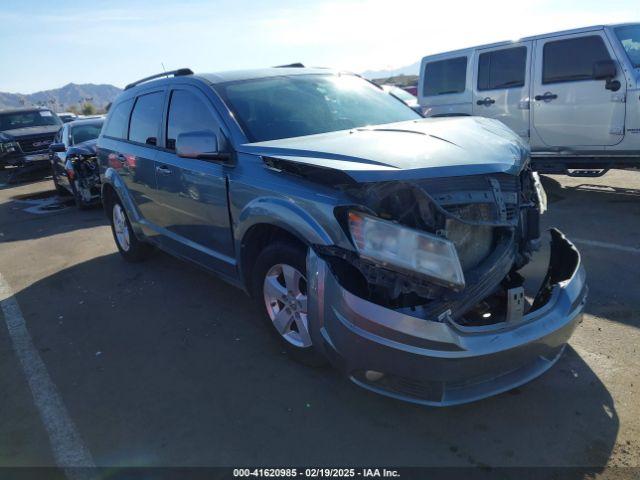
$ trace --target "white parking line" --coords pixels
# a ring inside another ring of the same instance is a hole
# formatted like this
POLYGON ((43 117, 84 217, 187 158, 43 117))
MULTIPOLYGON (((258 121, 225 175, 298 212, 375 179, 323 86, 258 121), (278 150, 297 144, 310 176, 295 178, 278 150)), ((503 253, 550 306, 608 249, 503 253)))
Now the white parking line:
POLYGON ((34 346, 18 303, 9 285, 0 272, 0 305, 13 346, 29 385, 35 404, 48 435, 55 461, 59 467, 64 468, 66 476, 71 480, 84 479, 91 476, 90 470, 75 467, 95 467, 91 454, 84 444, 62 401, 60 394, 49 376, 45 364, 34 346))
POLYGON ((584 239, 574 238, 570 240, 576 243, 580 243, 585 245, 608 249, 615 250, 628 253, 640 253, 640 248, 638 248, 610 243, 584 239))

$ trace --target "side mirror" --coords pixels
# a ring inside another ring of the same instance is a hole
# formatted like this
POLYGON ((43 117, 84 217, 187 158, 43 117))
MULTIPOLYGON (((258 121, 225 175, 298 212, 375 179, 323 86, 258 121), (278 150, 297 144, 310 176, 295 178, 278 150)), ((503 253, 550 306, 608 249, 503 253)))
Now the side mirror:
POLYGON ((61 153, 65 152, 66 151, 66 147, 64 143, 52 143, 49 148, 52 152, 61 153))
POLYGON ((616 77, 617 73, 616 63, 612 60, 602 60, 594 63, 593 68, 593 78, 597 80, 610 80, 616 77))
POLYGON ((179 157, 196 159, 225 161, 230 158, 230 154, 225 152, 219 152, 218 139, 215 133, 209 130, 183 133, 178 135, 175 147, 176 153, 179 157))

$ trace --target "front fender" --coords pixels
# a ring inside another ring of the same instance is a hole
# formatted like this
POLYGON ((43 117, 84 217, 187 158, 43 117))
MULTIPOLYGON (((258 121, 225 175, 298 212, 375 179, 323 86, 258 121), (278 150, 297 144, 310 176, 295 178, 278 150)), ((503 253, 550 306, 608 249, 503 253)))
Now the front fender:
POLYGON ((272 197, 259 197, 248 203, 242 210, 238 216, 234 227, 237 251, 239 252, 242 240, 251 227, 260 224, 270 224, 281 228, 294 235, 307 244, 332 245, 334 241, 328 231, 311 215, 297 204, 289 200, 272 197))

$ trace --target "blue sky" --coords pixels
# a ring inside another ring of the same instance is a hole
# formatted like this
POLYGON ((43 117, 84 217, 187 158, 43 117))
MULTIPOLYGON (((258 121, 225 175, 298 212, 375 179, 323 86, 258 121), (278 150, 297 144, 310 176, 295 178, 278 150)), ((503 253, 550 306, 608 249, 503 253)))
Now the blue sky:
POLYGON ((0 15, 0 91, 27 93, 61 86, 67 83, 110 83, 121 87, 130 81, 162 70, 161 63, 168 69, 190 67, 198 72, 260 67, 300 61, 309 65, 334 67, 358 72, 400 67, 414 63, 426 54, 561 29, 597 24, 640 20, 640 3, 636 0, 544 0, 510 1, 496 0, 433 2, 426 0, 338 0, 324 1, 296 0, 265 1, 255 0, 217 1, 115 0, 111 1, 31 0, 3 0, 0 15))

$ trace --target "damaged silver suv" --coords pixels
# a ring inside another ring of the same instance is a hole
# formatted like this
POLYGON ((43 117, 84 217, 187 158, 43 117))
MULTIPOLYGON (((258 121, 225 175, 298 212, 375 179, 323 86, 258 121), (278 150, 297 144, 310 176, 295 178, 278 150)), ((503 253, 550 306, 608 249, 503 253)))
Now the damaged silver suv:
POLYGON ((587 289, 578 251, 557 229, 541 235, 540 216, 547 204, 539 180, 529 167, 529 150, 516 135, 497 121, 471 117, 424 119, 400 101, 358 76, 321 69, 276 68, 261 70, 195 75, 187 68, 147 78, 129 85, 114 103, 98 141, 103 201, 118 249, 127 260, 141 260, 153 245, 207 268, 253 295, 272 329, 293 357, 311 365, 329 361, 360 386, 389 396, 430 405, 450 405, 472 401, 514 388, 540 375, 557 361, 582 314, 587 289), (549 267, 532 267, 546 259, 549 267))

